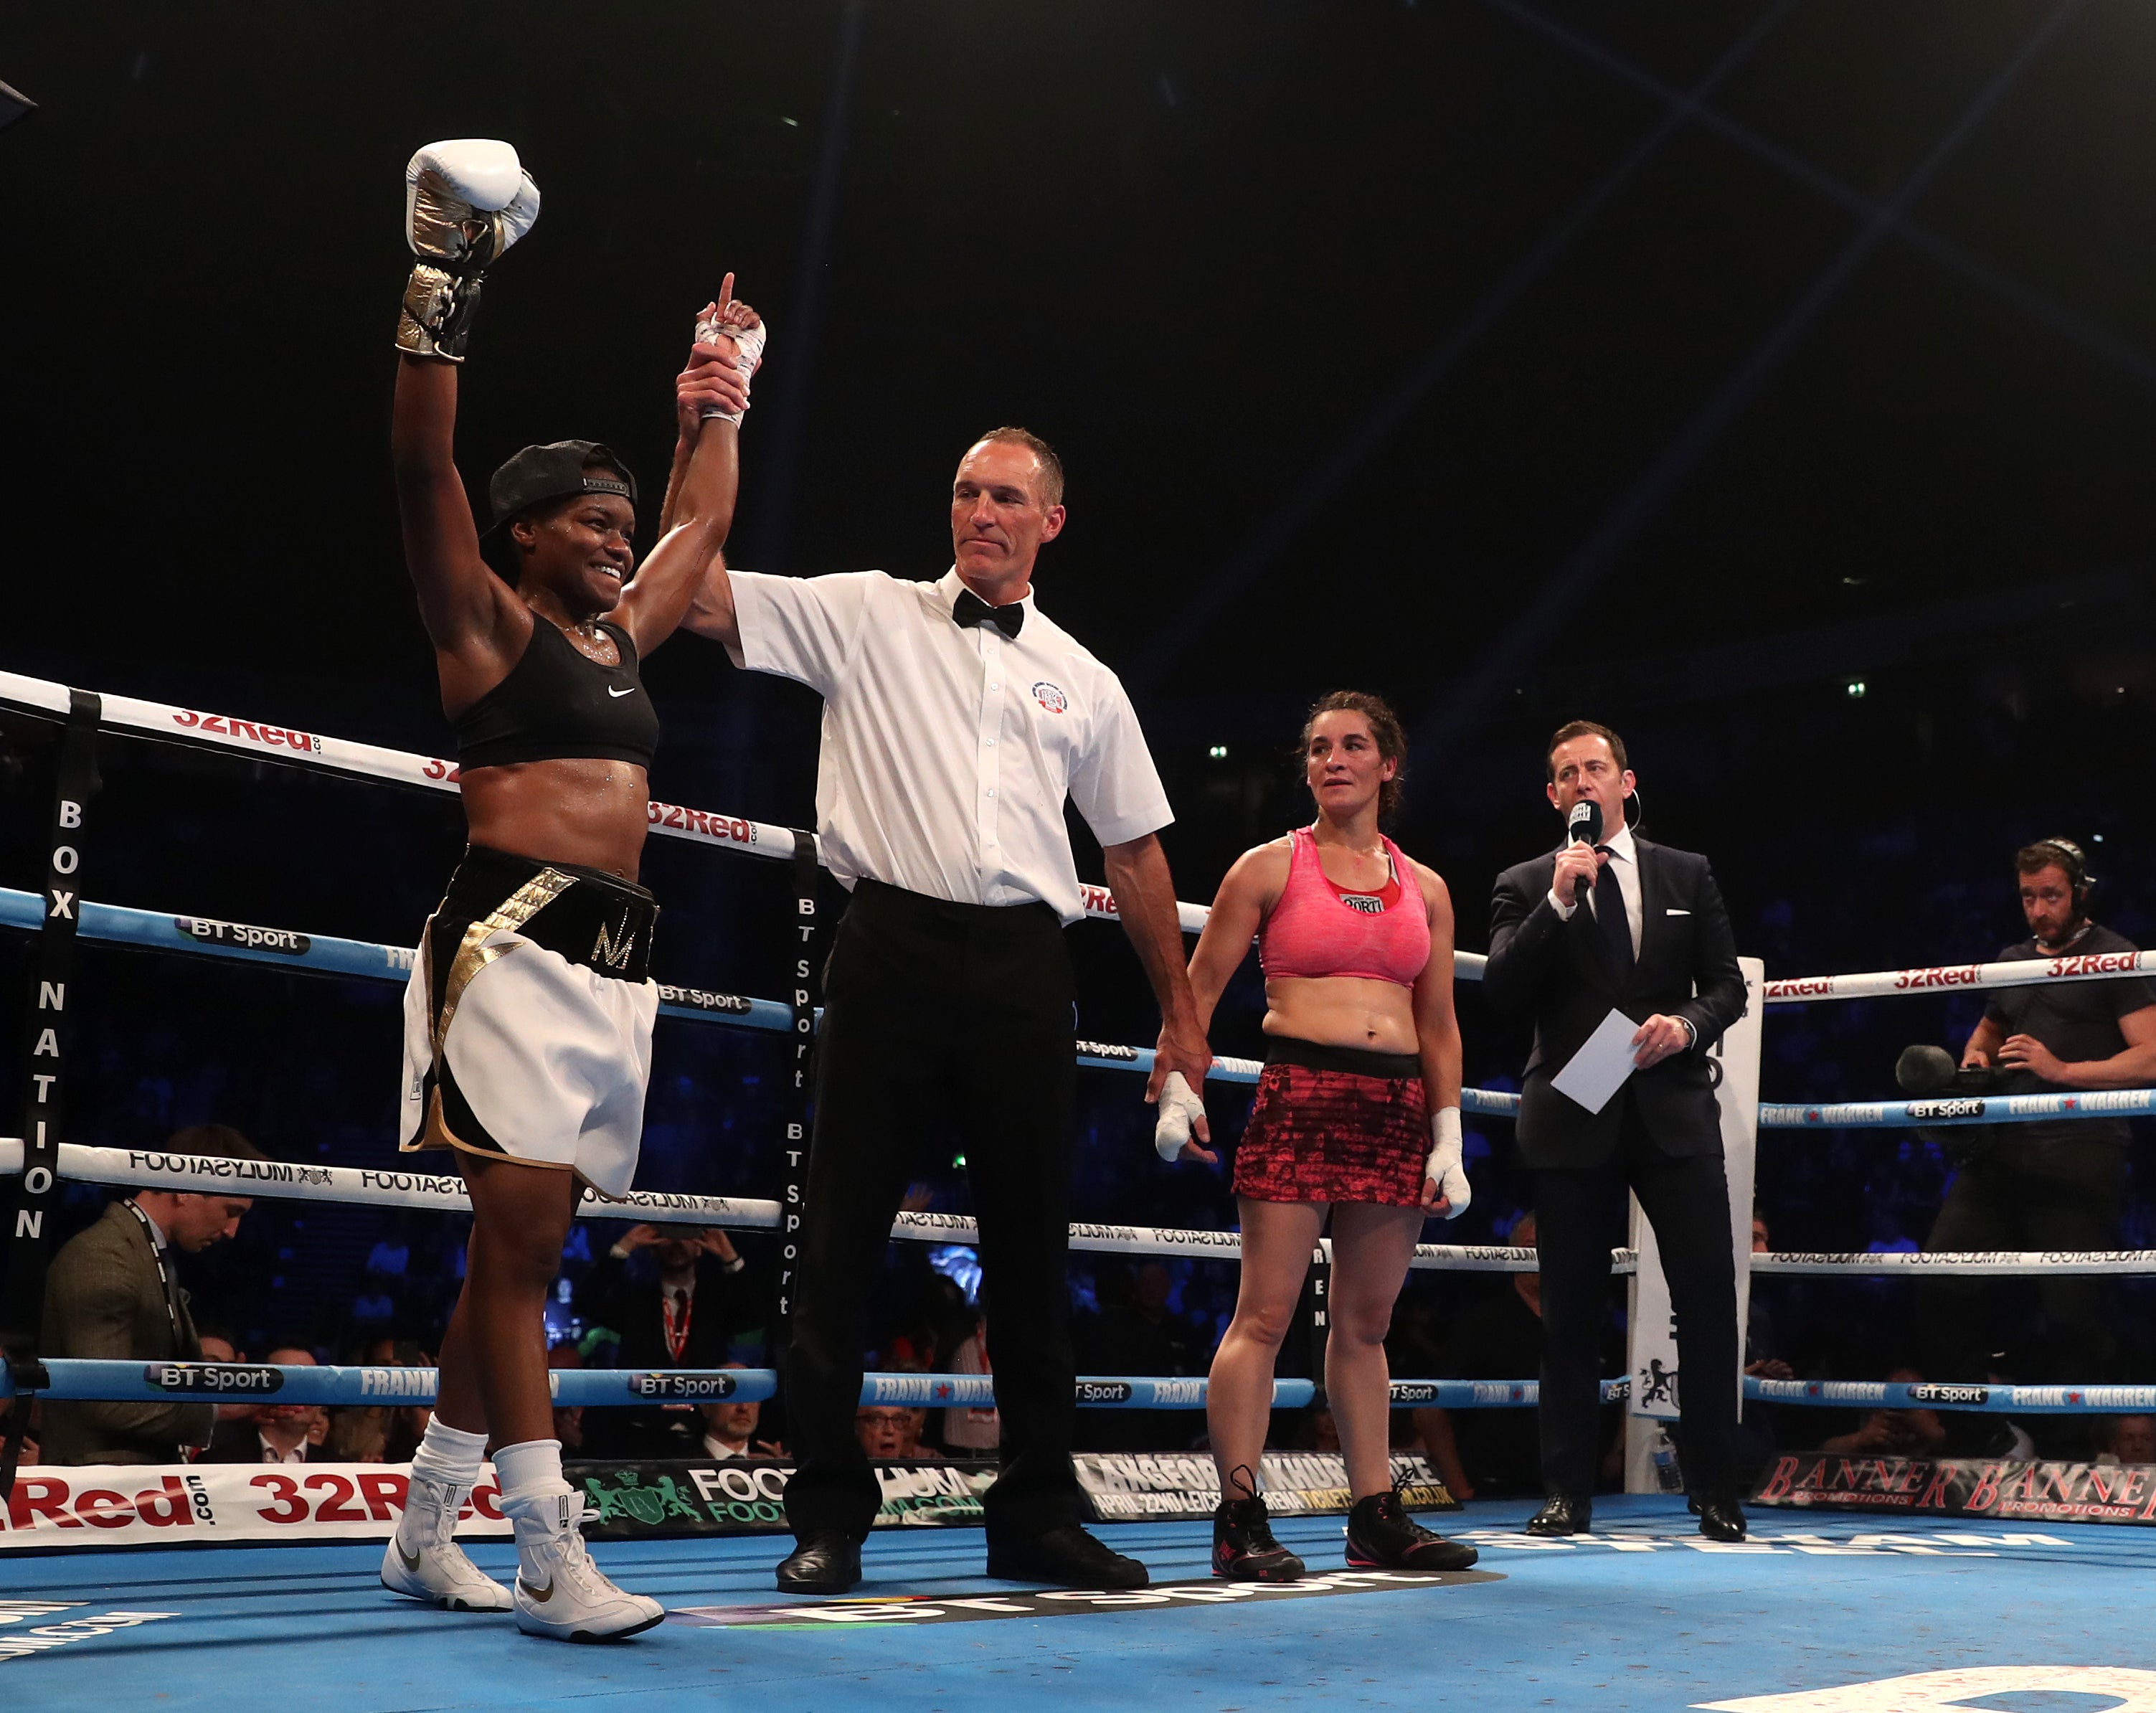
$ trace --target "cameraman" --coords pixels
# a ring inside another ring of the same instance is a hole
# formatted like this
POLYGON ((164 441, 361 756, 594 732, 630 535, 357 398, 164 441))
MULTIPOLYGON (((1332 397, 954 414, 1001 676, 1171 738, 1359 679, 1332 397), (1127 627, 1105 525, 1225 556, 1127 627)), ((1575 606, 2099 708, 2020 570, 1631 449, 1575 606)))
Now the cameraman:
MULTIPOLYGON (((1951 1133, 1965 1150, 1925 1247, 1930 1251, 2115 1249, 2131 1135, 2123 1119, 2065 1119, 1951 1133)), ((2053 982, 1994 990, 1961 1057, 1964 1072, 1995 1072, 1997 1093, 2025 1094, 2156 1086, 2156 988, 2142 978, 2053 982)), ((2134 953, 2139 949, 2087 916, 2091 880, 2081 846, 2062 837, 2028 845, 2015 856, 2021 906, 2032 937, 2002 949, 1999 962, 2134 953)), ((2046 1277, 2038 1289, 2047 1326, 2046 1375, 2024 1378, 2087 1383, 2104 1380, 2116 1345, 2106 1323, 2104 1282, 2093 1277, 2046 1277)), ((2005 1341, 1984 1315, 1980 1283, 1930 1280, 1923 1293, 1931 1373, 1951 1380, 1981 1378, 1987 1355, 2005 1341)))

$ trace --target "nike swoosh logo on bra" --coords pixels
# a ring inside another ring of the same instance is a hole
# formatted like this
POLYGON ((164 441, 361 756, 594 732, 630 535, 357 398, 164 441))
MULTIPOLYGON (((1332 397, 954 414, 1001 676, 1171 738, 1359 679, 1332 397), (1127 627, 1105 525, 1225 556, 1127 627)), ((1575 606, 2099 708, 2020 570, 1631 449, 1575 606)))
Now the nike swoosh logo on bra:
POLYGON ((543 1591, 532 1587, 530 1583, 519 1577, 519 1586, 536 1602, 543 1603, 551 1599, 555 1587, 554 1582, 551 1578, 543 1591))
POLYGON ((618 697, 634 693, 635 686, 624 689, 618 689, 609 686, 608 692, 610 697, 618 697))

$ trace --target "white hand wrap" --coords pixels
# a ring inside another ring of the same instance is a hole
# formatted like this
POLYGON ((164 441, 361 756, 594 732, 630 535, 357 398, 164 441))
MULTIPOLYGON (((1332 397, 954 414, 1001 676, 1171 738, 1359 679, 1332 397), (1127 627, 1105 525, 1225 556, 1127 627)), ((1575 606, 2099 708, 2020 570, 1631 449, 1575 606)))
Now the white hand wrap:
POLYGON ((1469 1206, 1472 1193, 1463 1166, 1463 1146, 1460 1109, 1455 1106, 1439 1109, 1431 1117, 1433 1146, 1426 1160, 1425 1178, 1438 1184, 1440 1195, 1450 1204, 1444 1217, 1448 1220, 1458 1218, 1469 1206))
POLYGON ((407 164, 407 239, 418 260, 407 286, 398 333, 398 348, 409 353, 461 362, 485 269, 531 229, 539 213, 540 193, 509 143, 470 138, 439 142, 418 150, 407 164))
POLYGON ((1155 1137, 1156 1150, 1163 1160, 1172 1163, 1178 1160, 1183 1148, 1192 1137, 1194 1121, 1204 1114, 1204 1103, 1179 1072, 1170 1071, 1158 1098, 1155 1137))
MULTIPOLYGON (((736 366, 741 376, 745 394, 761 363, 767 336, 767 325, 760 319, 750 327, 725 325, 715 316, 700 316, 696 325, 695 342, 699 345, 716 346, 721 337, 731 338, 737 347, 736 366)), ((742 412, 732 412, 716 406, 707 408, 701 413, 704 419, 722 419, 740 426, 746 411, 746 405, 742 412)))

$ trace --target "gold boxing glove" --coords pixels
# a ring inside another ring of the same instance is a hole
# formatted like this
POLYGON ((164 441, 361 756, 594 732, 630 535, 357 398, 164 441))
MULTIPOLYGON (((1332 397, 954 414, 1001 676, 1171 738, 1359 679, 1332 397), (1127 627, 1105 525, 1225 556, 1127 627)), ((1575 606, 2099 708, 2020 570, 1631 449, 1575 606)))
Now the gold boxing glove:
POLYGON ((540 193, 510 144, 490 139, 442 141, 413 154, 406 170, 408 241, 417 259, 403 300, 396 342, 399 351, 418 356, 462 362, 485 269, 532 228, 540 210, 540 193))

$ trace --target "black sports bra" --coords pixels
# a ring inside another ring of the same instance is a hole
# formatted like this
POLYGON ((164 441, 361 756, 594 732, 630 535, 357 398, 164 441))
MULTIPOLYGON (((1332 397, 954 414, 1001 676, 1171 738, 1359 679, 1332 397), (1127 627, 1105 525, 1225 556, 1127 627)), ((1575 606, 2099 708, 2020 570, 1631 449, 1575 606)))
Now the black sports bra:
POLYGON ((660 723, 639 678, 637 651, 629 635, 619 625, 599 620, 597 627, 613 638, 620 656, 619 666, 604 666, 578 650, 556 625, 535 613, 531 641, 506 677, 451 722, 458 743, 459 768, 469 769, 567 758, 598 758, 630 762, 648 768, 660 738, 660 723))

